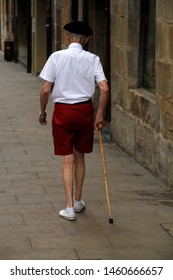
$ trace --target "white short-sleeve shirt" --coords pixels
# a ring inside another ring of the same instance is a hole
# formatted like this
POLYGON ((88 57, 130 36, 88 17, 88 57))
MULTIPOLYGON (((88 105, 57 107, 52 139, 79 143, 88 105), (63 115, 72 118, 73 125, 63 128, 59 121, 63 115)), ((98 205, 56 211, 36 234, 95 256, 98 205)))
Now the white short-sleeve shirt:
POLYGON ((43 79, 55 84, 52 91, 52 98, 53 102, 57 102, 73 104, 73 103, 85 101, 89 99, 94 95, 95 89, 95 84, 107 79, 106 78, 103 69, 102 65, 98 56, 94 54, 84 50, 80 44, 76 43, 71 43, 67 49, 54 52, 48 59, 41 72, 39 76, 43 79))

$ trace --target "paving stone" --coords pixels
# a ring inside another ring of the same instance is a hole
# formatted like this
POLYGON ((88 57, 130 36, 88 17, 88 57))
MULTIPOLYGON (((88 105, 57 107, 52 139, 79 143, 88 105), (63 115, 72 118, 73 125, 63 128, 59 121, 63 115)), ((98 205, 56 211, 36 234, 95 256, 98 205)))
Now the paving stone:
POLYGON ((46 260, 77 260, 78 258, 74 249, 68 248, 60 248, 57 250, 58 249, 44 250, 25 251, 19 252, 21 251, 6 252, 8 251, 2 252, 0 254, 0 259, 3 260, 46 260))
POLYGON ((173 237, 173 223, 166 223, 168 224, 165 223, 161 225, 163 226, 163 227, 168 234, 172 237, 173 237))
POLYGON ((2 193, 0 195, 0 209, 6 206, 11 207, 9 206, 13 207, 17 206, 17 200, 15 196, 16 195, 10 195, 2 193))
POLYGON ((8 179, 12 180, 14 179, 14 180, 16 179, 20 180, 18 179, 24 180, 24 179, 28 180, 28 179, 30 180, 38 178, 38 177, 36 173, 23 172, 21 173, 13 173, 1 174, 1 179, 3 180, 8 178, 8 179))
POLYGON ((56 196, 53 194, 45 194, 39 193, 41 194, 36 193, 34 194, 20 194, 16 195, 17 200, 19 204, 23 204, 38 203, 53 202, 62 200, 60 196, 56 196))
POLYGON ((57 224, 58 222, 58 216, 54 211, 46 210, 40 209, 42 210, 36 209, 38 210, 22 211, 23 215, 24 223, 27 224, 47 224, 47 227, 49 227, 49 224, 57 224))
POLYGON ((50 172, 46 171, 48 172, 37 172, 37 176, 41 179, 46 178, 55 178, 56 177, 56 173, 54 172, 50 172))
POLYGON ((7 225, 18 225, 23 224, 23 219, 21 215, 19 214, 10 214, 6 215, 4 214, 0 214, 0 225, 1 227, 7 225))
POLYGON ((158 253, 160 254, 161 258, 161 259, 166 260, 171 260, 172 262, 173 258, 173 246, 171 245, 163 244, 161 244, 156 248, 158 253))
POLYGON ((26 237, 26 238, 34 236, 39 236, 43 234, 49 234, 50 232, 54 232, 54 233, 63 235, 64 234, 64 230, 61 224, 60 223, 52 224, 45 223, 39 224, 40 223, 28 224, 23 224, 25 223, 16 225, 15 224, 9 225, 3 225, 3 227, 0 227, 0 236, 4 238, 8 235, 9 236, 14 238, 19 238, 19 236, 22 238, 26 237))
POLYGON ((124 248, 118 246, 115 248, 116 247, 108 248, 97 248, 97 250, 96 250, 92 248, 85 248, 79 247, 75 248, 75 250, 79 259, 84 260, 82 259, 91 260, 141 260, 158 260, 162 259, 161 255, 155 249, 150 247, 150 248, 139 247, 137 248, 133 246, 131 246, 124 248))
POLYGON ((5 238, 7 237, 1 237, 0 240, 0 260, 1 258, 1 253, 3 256, 3 252, 7 252, 6 251, 10 252, 14 250, 19 251, 26 251, 32 250, 31 245, 29 238, 20 238, 22 237, 15 238, 11 237, 5 238))
POLYGON ((0 166, 0 175, 3 174, 7 174, 7 168, 1 168, 0 166))
POLYGON ((79 232, 74 234, 58 235, 52 234, 42 235, 35 237, 31 237, 31 241, 32 247, 35 250, 46 249, 53 249, 58 248, 56 249, 63 248, 74 248, 78 246, 84 247, 99 248, 111 247, 111 245, 107 239, 103 234, 98 231, 97 231, 90 233, 88 232, 84 233, 79 232))
POLYGON ((17 194, 32 194, 45 193, 45 191, 43 187, 44 186, 40 186, 39 183, 37 185, 33 185, 29 180, 27 182, 23 180, 19 181, 15 181, 15 187, 13 182, 13 192, 17 194))

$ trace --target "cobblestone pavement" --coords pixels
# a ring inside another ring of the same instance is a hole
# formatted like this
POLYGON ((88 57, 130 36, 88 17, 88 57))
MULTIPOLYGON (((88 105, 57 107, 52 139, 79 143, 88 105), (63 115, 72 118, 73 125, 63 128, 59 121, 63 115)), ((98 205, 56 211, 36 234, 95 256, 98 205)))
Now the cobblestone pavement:
POLYGON ((51 132, 51 113, 53 106, 50 100, 48 107, 48 125, 43 127, 38 124, 39 100, 39 94, 41 86, 41 81, 27 72, 22 65, 4 61, 2 52, 0 58, 0 145, 0 259, 49 259, 68 259, 72 260, 83 259, 140 259, 150 260, 155 259, 173 259, 173 193, 167 187, 162 185, 157 179, 122 151, 110 141, 106 134, 104 134, 104 147, 107 167, 108 183, 112 214, 115 223, 110 224, 106 199, 102 162, 98 136, 95 132, 94 152, 86 157, 86 176, 83 197, 87 207, 83 213, 77 215, 77 220, 72 222, 61 219, 57 212, 65 206, 65 198, 61 175, 61 159, 53 155, 53 148, 51 132))

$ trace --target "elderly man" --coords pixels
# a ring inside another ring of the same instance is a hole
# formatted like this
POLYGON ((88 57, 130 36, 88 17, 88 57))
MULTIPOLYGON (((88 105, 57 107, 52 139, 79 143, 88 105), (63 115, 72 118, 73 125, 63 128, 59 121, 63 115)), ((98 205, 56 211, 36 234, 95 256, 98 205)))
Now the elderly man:
POLYGON ((50 93, 52 92, 52 99, 55 104, 52 119, 52 132, 54 143, 54 151, 55 155, 60 155, 62 158, 63 182, 66 195, 66 207, 59 212, 60 217, 71 221, 76 219, 76 213, 82 212, 85 208, 85 204, 82 198, 82 191, 85 174, 85 153, 92 153, 93 147, 94 129, 98 131, 104 127, 105 123, 104 115, 108 100, 109 91, 107 82, 99 57, 92 53, 84 50, 83 47, 89 40, 93 33, 92 29, 85 23, 80 21, 72 21, 64 26, 64 28, 69 45, 67 49, 54 52, 47 61, 39 76, 44 80, 40 95, 40 112, 39 121, 41 125, 47 124, 47 119, 46 108, 50 93), (91 98, 93 97, 95 90, 95 83, 99 85, 100 94, 97 112, 94 121, 94 112, 91 98), (75 188, 73 185, 75 182, 75 188))

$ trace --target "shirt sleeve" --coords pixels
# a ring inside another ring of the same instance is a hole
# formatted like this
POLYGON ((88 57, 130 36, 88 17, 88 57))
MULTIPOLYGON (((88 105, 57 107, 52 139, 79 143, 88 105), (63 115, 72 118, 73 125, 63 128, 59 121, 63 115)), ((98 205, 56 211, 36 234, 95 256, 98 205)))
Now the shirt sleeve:
POLYGON ((40 74, 39 73, 39 77, 40 77, 46 81, 48 81, 52 83, 54 83, 55 79, 55 64, 53 60, 52 55, 48 58, 48 59, 43 68, 40 74))
POLYGON ((104 73, 102 65, 100 61, 100 59, 97 55, 94 62, 94 74, 95 80, 97 84, 104 80, 107 80, 104 73))

